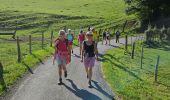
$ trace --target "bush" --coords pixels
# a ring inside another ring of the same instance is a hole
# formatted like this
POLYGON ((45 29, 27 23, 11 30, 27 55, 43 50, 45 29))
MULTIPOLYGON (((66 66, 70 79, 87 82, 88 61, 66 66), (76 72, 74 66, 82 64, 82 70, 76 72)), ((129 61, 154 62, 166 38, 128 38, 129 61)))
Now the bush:
POLYGON ((153 31, 151 25, 148 25, 148 29, 145 31, 146 39, 147 44, 148 43, 152 41, 153 37, 153 31))
POLYGON ((158 26, 154 26, 153 31, 153 39, 154 41, 158 40, 159 42, 159 36, 161 32, 159 31, 161 30, 156 27, 158 26))
POLYGON ((166 39, 170 41, 170 26, 167 30, 166 36, 167 38, 166 39))
POLYGON ((161 31, 160 34, 160 39, 162 42, 164 38, 165 39, 166 38, 167 30, 165 27, 166 26, 163 26, 160 31, 161 31))
POLYGON ((151 25, 148 25, 148 29, 145 31, 146 39, 146 43, 149 44, 155 42, 159 42, 161 40, 162 41, 166 39, 166 40, 170 41, 170 28, 166 29, 164 25, 161 29, 158 29, 155 25, 153 29, 151 25))

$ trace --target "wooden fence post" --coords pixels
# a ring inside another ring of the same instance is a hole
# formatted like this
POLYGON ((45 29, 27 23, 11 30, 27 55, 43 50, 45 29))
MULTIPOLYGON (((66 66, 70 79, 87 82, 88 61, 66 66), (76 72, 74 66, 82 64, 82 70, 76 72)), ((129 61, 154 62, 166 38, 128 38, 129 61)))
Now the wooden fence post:
POLYGON ((134 55, 135 47, 135 43, 134 41, 132 48, 132 57, 131 55, 132 59, 134 59, 134 55))
POLYGON ((160 57, 158 54, 157 61, 155 67, 155 81, 157 82, 158 70, 159 63, 160 57))
POLYGON ((3 67, 1 61, 0 64, 0 83, 3 87, 3 89, 6 89, 6 86, 3 75, 3 67))
POLYGON ((127 24, 127 19, 123 25, 122 33, 123 33, 127 24))
POLYGON ((90 31, 91 26, 88 26, 88 31, 90 31))
POLYGON ((42 33, 42 37, 41 44, 43 50, 44 48, 44 33, 42 33))
POLYGON ((132 43, 132 34, 131 36, 131 45, 132 43))
POLYGON ((51 31, 51 38, 50 45, 52 48, 53 40, 53 31, 51 31))
POLYGON ((128 44, 128 36, 126 34, 125 39, 125 49, 127 52, 128 46, 127 48, 128 44))
POLYGON ((32 54, 32 38, 30 34, 29 37, 29 53, 32 54))
POLYGON ((143 54, 144 48, 143 50, 143 46, 142 44, 141 51, 141 70, 143 66, 143 54))
POLYGON ((18 63, 22 62, 21 61, 21 52, 20 48, 19 37, 17 37, 17 46, 18 58, 18 63))
POLYGON ((2 83, 3 79, 3 67, 1 61, 0 63, 0 83, 2 83))
POLYGON ((65 25, 63 30, 66 32, 67 32, 66 26, 65 25))

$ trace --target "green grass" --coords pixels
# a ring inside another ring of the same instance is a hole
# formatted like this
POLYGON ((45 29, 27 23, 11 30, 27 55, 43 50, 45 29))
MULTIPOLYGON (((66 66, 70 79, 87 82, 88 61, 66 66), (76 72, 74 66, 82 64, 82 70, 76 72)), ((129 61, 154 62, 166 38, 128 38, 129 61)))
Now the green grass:
MULTIPOLYGON (((124 14, 125 5, 123 0, 92 0, 94 1, 88 0, 36 0, 38 1, 32 0, 0 0, 0 28, 6 27, 11 29, 7 31, 13 31, 17 26, 18 30, 16 35, 20 37, 21 41, 21 49, 22 63, 20 64, 17 63, 17 56, 16 41, 11 39, 11 36, 0 36, 0 60, 4 67, 4 80, 8 87, 15 83, 17 79, 21 77, 27 70, 26 66, 29 66, 31 68, 41 61, 47 57, 53 52, 53 48, 49 47, 49 43, 50 33, 53 29, 55 39, 58 35, 58 31, 64 27, 71 28, 76 36, 77 38, 77 35, 82 28, 86 32, 89 25, 96 27, 97 31, 101 28, 102 29, 109 28, 112 32, 114 27, 122 29, 122 25, 125 20, 131 20, 136 18, 133 16, 128 16, 124 14), (33 48, 32 46, 34 56, 29 54, 28 49, 28 35, 32 35, 33 39, 33 48), (45 39, 46 37, 45 46, 44 50, 41 49, 41 36, 42 32, 45 33, 45 39)), ((0 96, 4 90, 0 85, 0 96)), ((74 43, 76 46, 79 42, 75 39, 74 43)), ((5 30, 0 30, 1 32, 5 30)))
MULTIPOLYGON (((53 54, 53 48, 49 47, 43 50, 40 50, 34 51, 32 55, 27 55, 23 57, 25 58, 23 58, 21 63, 17 63, 16 57, 17 58, 16 52, 14 48, 9 49, 11 50, 5 49, 9 51, 6 51, 7 54, 1 55, 3 56, 3 60, 2 63, 4 67, 4 78, 6 86, 8 87, 15 83, 18 78, 22 77, 22 76, 25 72, 29 70, 28 68, 32 68, 37 64, 41 62, 46 58, 47 58, 47 55, 51 55, 52 52, 53 54), (8 56, 13 53, 14 53, 13 56, 7 57, 5 56, 8 56)), ((4 90, 3 89, 2 85, 0 88, 0 94, 2 94, 4 90)))
POLYGON ((124 12, 125 4, 123 1, 124 0, 92 0, 94 1, 88 0, 61 0, 40 0, 36 1, 32 0, 0 0, 1 4, 0 5, 0 9, 3 11, 11 10, 20 11, 24 11, 44 13, 55 14, 66 15, 73 16, 77 15, 78 16, 85 16, 96 17, 101 18, 99 17, 110 18, 121 18, 126 16, 124 12))
MULTIPOLYGON (((118 48, 108 51, 103 57, 103 70, 105 77, 105 78, 111 86, 113 90, 114 91, 125 100, 166 100, 170 99, 170 61, 170 44, 164 46, 159 48, 144 48, 144 58, 143 69, 140 68, 140 44, 138 43, 136 47, 135 54, 135 59, 132 60, 130 56, 128 54, 124 56, 124 49, 122 48, 118 48), (157 55, 160 55, 160 62, 158 74, 158 82, 154 81, 154 67, 156 63, 157 55)), ((130 52, 131 48, 129 45, 129 50, 130 52)))

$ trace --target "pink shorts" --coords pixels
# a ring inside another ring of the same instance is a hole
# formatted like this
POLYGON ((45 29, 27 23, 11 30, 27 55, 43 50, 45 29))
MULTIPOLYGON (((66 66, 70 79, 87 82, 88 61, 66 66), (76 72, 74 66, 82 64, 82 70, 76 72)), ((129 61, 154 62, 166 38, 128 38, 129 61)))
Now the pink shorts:
POLYGON ((95 63, 95 57, 85 57, 84 60, 84 66, 87 67, 94 67, 95 63))

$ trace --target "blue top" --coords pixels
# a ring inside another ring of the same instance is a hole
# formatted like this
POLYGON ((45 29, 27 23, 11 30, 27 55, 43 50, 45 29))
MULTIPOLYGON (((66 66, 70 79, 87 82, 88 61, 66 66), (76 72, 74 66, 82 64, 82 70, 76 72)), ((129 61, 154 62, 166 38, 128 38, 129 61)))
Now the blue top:
POLYGON ((73 37, 72 34, 68 34, 67 37, 68 41, 73 41, 73 37))

